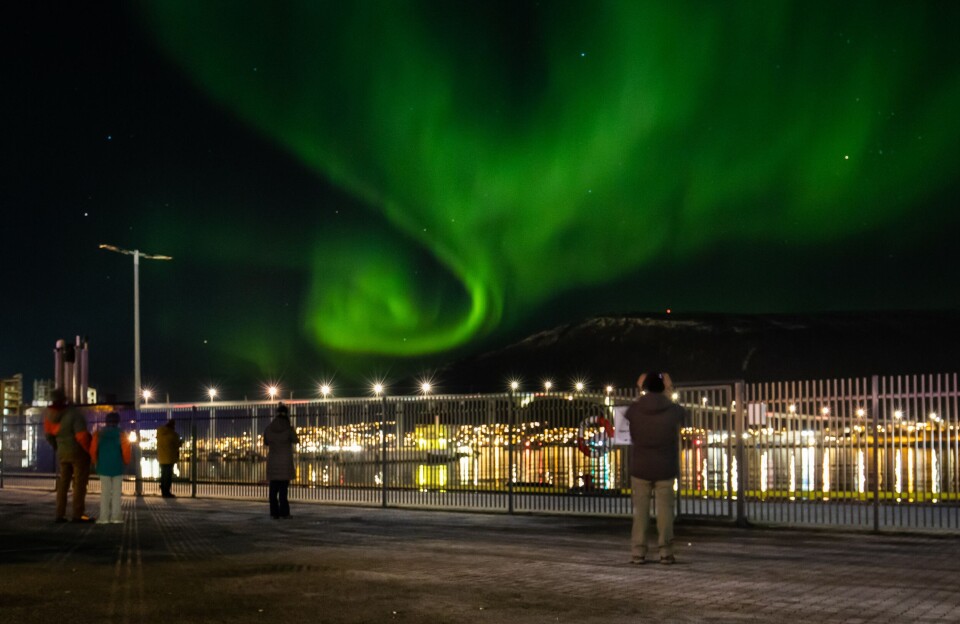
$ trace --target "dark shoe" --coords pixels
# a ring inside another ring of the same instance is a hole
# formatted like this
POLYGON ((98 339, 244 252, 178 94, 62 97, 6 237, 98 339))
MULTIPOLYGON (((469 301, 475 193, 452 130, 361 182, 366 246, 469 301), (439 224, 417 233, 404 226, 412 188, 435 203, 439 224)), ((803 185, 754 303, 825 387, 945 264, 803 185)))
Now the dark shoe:
POLYGON ((674 555, 668 555, 670 556, 660 557, 660 562, 661 564, 670 565, 675 563, 676 561, 674 555))
POLYGON ((54 522, 57 523, 64 523, 68 522, 67 518, 63 517, 57 517, 54 522))
POLYGON ((635 556, 630 559, 630 564, 637 565, 642 565, 646 563, 646 560, 644 556, 635 556))
POLYGON ((78 518, 74 518, 71 522, 76 523, 91 523, 95 522, 95 518, 85 515, 83 515, 78 518))
POLYGON ((175 495, 171 493, 167 493, 160 495, 164 498, 176 498, 176 495, 175 495))

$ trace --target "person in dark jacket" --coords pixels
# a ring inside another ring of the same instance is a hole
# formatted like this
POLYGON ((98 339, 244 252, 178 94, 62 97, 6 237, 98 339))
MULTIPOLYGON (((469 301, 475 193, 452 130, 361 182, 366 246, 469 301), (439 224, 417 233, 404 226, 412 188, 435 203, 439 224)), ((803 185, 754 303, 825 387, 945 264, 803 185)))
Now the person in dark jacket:
POLYGON ((56 488, 56 505, 55 522, 66 522, 66 506, 69 489, 73 485, 72 522, 93 522, 95 518, 85 515, 85 501, 90 469, 90 450, 91 438, 84 413, 68 402, 64 391, 57 387, 52 393, 52 401, 46 412, 44 419, 44 428, 46 439, 56 450, 59 467, 59 476, 56 488))
POLYGON ((679 474, 679 453, 680 431, 687 418, 685 409, 673 402, 665 392, 672 386, 668 374, 657 372, 644 373, 637 381, 642 394, 627 410, 625 417, 629 424, 632 446, 630 473, 632 490, 633 518, 631 541, 631 564, 645 564, 647 549, 647 533, 651 493, 654 494, 660 563, 671 564, 675 562, 673 547, 673 533, 675 498, 675 484, 679 474))
POLYGON ((293 459, 294 447, 299 441, 297 434, 290 422, 288 409, 283 403, 279 403, 276 409, 276 416, 263 433, 263 443, 268 449, 267 465, 266 470, 269 483, 269 496, 270 514, 273 519, 290 518, 290 511, 288 499, 288 490, 290 481, 295 478, 296 474, 293 459))

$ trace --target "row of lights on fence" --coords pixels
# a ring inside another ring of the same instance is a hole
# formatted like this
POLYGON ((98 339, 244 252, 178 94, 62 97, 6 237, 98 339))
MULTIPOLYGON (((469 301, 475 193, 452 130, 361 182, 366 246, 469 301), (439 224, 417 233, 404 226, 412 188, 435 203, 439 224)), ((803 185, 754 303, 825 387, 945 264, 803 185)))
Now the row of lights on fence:
MULTIPOLYGON (((333 387, 325 382, 318 387, 318 394, 325 399, 333 396, 333 387)), ((383 395, 386 389, 385 385, 381 381, 371 384, 370 389, 373 395, 379 397, 383 395)), ((419 386, 419 392, 423 395, 429 395, 435 389, 430 381, 422 381, 419 386)), ((265 392, 270 400, 275 400, 280 394, 280 388, 275 385, 265 387, 265 392)), ((215 401, 219 395, 218 389, 214 387, 206 388, 206 394, 210 401, 215 401)), ((153 390, 144 388, 140 394, 147 404, 154 397, 153 390)), ((580 393, 585 392, 587 388, 585 382, 577 381, 574 385, 574 391, 580 393)), ((521 387, 520 381, 513 380, 509 382, 509 390, 516 393, 521 387)), ((548 393, 554 389, 554 383, 548 380, 543 382, 543 390, 548 393)), ((614 386, 608 384, 605 388, 606 395, 614 393, 614 386)), ((676 392, 672 397, 676 400, 676 392)))

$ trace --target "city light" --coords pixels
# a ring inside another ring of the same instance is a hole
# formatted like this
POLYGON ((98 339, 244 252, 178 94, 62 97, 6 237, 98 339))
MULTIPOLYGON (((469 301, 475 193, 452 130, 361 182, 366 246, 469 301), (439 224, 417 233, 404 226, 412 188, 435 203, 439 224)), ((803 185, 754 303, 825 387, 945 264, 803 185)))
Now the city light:
POLYGON ((552 381, 548 380, 544 382, 544 385, 545 391, 549 392, 553 386, 552 381))
POLYGON ((830 413, 830 408, 826 406, 825 406, 821 408, 821 414, 824 416, 828 416, 830 413))
POLYGON ((789 413, 794 414, 792 413, 796 413, 797 408, 795 404, 791 404, 788 408, 789 413))
POLYGON ((511 391, 515 391, 519 389, 520 385, 519 381, 515 380, 510 380, 509 385, 511 391))
POLYGON ((606 393, 608 395, 612 393, 614 389, 612 385, 607 385, 605 389, 606 393))
POLYGON ((149 403, 149 401, 152 397, 153 395, 151 390, 149 389, 143 389, 142 392, 142 396, 144 400, 145 403, 149 403))
POLYGON ((279 392, 279 388, 274 384, 272 384, 267 387, 267 393, 272 401, 275 399, 279 392))
POLYGON ((327 384, 322 384, 319 389, 321 396, 326 399, 332 392, 331 386, 327 384))
POLYGON ((372 390, 374 394, 374 395, 379 396, 383 393, 384 389, 384 387, 382 383, 378 382, 374 384, 373 383, 372 390))
POLYGON ((577 392, 583 392, 585 385, 582 381, 577 381, 575 384, 575 388, 577 392))
POLYGON ((422 394, 426 395, 431 392, 432 386, 429 381, 423 381, 420 385, 420 390, 422 394))
POLYGON ((865 415, 865 410, 862 408, 858 408, 856 411, 856 415, 861 418, 863 418, 865 415))
POLYGON ((895 410, 894 414, 894 418, 899 420, 903 418, 903 412, 900 410, 895 410))
POLYGON ((213 387, 209 387, 207 391, 210 401, 212 401, 217 397, 218 393, 217 389, 213 387))

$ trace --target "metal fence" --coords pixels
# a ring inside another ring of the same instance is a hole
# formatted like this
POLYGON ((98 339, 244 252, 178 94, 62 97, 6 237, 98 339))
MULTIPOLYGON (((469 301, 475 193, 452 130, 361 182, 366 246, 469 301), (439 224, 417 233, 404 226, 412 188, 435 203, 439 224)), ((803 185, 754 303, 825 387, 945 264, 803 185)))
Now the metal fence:
MULTIPOLYGON (((960 526, 960 481, 956 374, 760 384, 733 383, 678 386, 673 397, 691 416, 681 436, 681 473, 676 485, 680 516, 717 518, 743 523, 826 526, 883 530, 957 530, 960 526)), ((616 408, 631 403, 636 391, 601 393, 518 393, 459 396, 385 397, 288 401, 292 423, 300 435, 291 499, 330 503, 511 512, 627 515, 632 511, 629 490, 629 448, 613 443, 616 408)), ((177 495, 266 499, 265 456, 261 435, 276 405, 265 402, 212 402, 193 405, 144 405, 138 420, 131 411, 122 412, 123 424, 139 440, 128 486, 152 495, 157 492, 156 428, 172 418, 184 442, 173 488, 177 495)), ((0 486, 53 487, 55 459, 43 436, 39 413, 3 421, 0 486)), ((108 407, 88 410, 92 429, 100 425, 108 407)))

